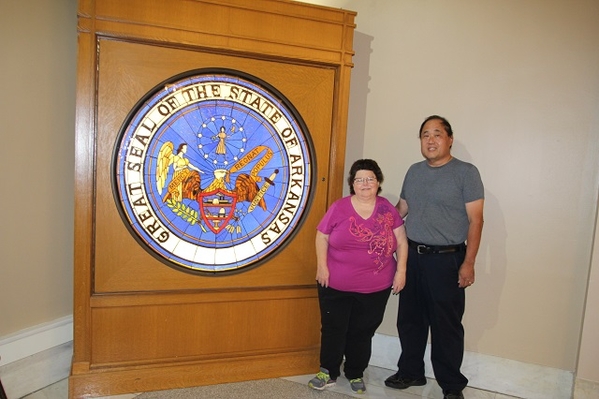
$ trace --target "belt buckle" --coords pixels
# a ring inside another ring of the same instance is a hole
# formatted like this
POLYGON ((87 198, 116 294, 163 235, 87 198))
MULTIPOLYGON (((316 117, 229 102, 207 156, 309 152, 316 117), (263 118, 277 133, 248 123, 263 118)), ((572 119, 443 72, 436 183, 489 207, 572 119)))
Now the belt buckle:
POLYGON ((425 245, 417 245, 417 253, 420 254, 427 254, 428 252, 428 247, 425 245))

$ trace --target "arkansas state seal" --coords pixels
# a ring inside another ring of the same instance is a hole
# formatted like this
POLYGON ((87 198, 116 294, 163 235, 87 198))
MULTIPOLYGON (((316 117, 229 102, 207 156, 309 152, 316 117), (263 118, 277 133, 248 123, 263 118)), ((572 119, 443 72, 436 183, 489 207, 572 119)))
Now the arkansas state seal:
POLYGON ((300 226, 311 201, 315 165, 310 135, 300 115, 290 102, 273 87, 257 78, 228 68, 190 71, 162 82, 143 97, 129 114, 118 135, 113 156, 113 190, 117 206, 124 222, 137 241, 150 253, 168 265, 186 271, 215 274, 240 270, 257 265, 285 246, 300 226))

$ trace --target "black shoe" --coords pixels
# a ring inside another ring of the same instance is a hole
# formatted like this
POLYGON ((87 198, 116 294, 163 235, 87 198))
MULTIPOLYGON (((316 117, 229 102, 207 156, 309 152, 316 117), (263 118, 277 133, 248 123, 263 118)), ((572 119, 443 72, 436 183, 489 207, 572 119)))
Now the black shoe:
POLYGON ((464 399, 464 397, 462 393, 462 391, 457 391, 445 390, 443 391, 444 395, 444 399, 464 399))
POLYGON ((427 379, 424 377, 413 379, 407 377, 403 377, 399 376, 399 372, 389 377, 385 381, 385 386, 396 389, 405 389, 412 386, 421 386, 426 385, 427 379))

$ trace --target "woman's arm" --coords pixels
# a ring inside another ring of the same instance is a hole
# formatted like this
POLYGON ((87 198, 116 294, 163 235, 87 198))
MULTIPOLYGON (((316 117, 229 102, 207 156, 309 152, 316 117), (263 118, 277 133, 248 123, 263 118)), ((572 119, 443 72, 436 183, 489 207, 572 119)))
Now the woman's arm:
POLYGON ((328 287, 329 283, 329 271, 327 263, 328 242, 329 236, 317 230, 315 244, 316 249, 317 267, 316 279, 319 284, 324 287, 328 287))
POLYGON ((404 225, 403 225, 393 230, 398 244, 396 253, 397 259, 397 269, 394 277, 392 289, 393 293, 396 294, 400 292, 405 286, 406 274, 408 250, 407 236, 406 234, 404 225))

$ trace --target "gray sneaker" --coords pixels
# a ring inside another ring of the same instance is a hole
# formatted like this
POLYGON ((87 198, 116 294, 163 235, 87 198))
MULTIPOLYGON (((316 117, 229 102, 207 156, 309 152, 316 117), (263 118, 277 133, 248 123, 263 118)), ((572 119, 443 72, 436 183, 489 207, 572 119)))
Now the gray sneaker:
POLYGON ((366 389, 365 384, 362 378, 355 378, 357 379, 352 379, 350 380, 350 384, 351 388, 355 393, 362 394, 366 392, 366 389))
POLYGON ((326 388, 332 387, 336 385, 336 380, 331 380, 328 370, 324 368, 320 368, 320 370, 315 377, 310 380, 308 386, 316 390, 323 390, 326 388))

